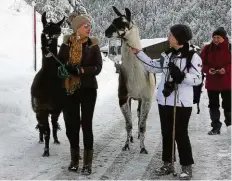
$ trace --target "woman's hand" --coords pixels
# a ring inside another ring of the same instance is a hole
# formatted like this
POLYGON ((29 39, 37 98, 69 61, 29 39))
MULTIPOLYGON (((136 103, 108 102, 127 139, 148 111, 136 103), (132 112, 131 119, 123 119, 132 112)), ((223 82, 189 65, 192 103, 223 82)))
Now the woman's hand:
POLYGON ((209 74, 212 75, 216 74, 216 72, 214 68, 210 68, 209 70, 209 74))
POLYGON ((132 52, 135 54, 136 54, 141 50, 139 50, 135 48, 131 48, 132 52))
POLYGON ((83 75, 84 71, 84 70, 81 66, 80 68, 80 71, 83 75))
POLYGON ((225 74, 225 70, 226 69, 222 68, 218 70, 218 74, 222 74, 221 75, 225 74))
POLYGON ((83 67, 82 69, 79 65, 75 64, 76 65, 70 64, 66 64, 65 67, 68 72, 69 73, 73 75, 81 75, 79 74, 83 73, 84 69, 83 71, 83 67))

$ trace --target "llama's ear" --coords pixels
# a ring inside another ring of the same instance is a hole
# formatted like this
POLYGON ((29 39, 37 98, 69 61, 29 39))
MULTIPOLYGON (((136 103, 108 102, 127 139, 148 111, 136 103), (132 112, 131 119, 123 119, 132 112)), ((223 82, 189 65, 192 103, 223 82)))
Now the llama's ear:
POLYGON ((57 23, 56 24, 60 26, 61 26, 65 19, 65 17, 63 17, 63 19, 57 23))
POLYGON ((131 22, 131 13, 129 9, 127 8, 125 8, 126 15, 126 19, 130 22, 131 22))
POLYGON ((115 6, 112 6, 112 7, 114 11, 118 16, 122 16, 122 15, 119 11, 115 6))
POLYGON ((46 17, 46 13, 45 11, 42 15, 41 20, 44 27, 47 23, 46 17))

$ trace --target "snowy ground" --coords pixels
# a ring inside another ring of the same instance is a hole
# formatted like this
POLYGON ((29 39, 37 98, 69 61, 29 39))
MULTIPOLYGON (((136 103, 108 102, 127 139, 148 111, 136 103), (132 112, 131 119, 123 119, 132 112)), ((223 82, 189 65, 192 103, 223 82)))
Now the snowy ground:
MULTIPOLYGON (((50 152, 51 156, 48 158, 41 157, 44 145, 38 144, 38 132, 34 129, 36 125, 36 119, 30 105, 30 86, 35 74, 33 70, 31 17, 31 13, 27 6, 21 4, 22 8, 21 12, 12 11, 13 0, 1 0, 0 7, 0 18, 2 26, 0 30, 1 37, 0 58, 0 140, 0 179, 7 180, 17 179, 24 180, 84 180, 88 179, 101 180, 169 180, 179 179, 171 176, 158 177, 154 173, 154 169, 161 165, 161 152, 162 144, 161 139, 159 117, 156 104, 155 99, 147 121, 147 130, 145 144, 149 154, 145 155, 139 154, 139 142, 137 138, 131 146, 131 150, 125 152, 121 151, 126 139, 125 122, 118 106, 117 93, 117 82, 118 76, 112 63, 108 58, 103 64, 103 69, 98 78, 99 83, 98 96, 93 123, 94 135, 94 151, 93 174, 87 177, 81 175, 77 173, 71 173, 66 170, 70 160, 69 149, 69 144, 65 132, 63 117, 59 119, 62 129, 58 134, 62 145, 54 145, 51 141, 50 152)), ((225 125, 222 126, 221 135, 213 136, 208 136, 207 133, 210 129, 210 124, 207 105, 208 102, 205 90, 202 95, 201 108, 201 115, 196 114, 196 107, 194 107, 190 123, 189 132, 195 163, 193 167, 193 179, 198 180, 231 180, 231 136, 227 133, 225 125)), ((136 102, 134 102, 132 111, 134 116, 133 127, 133 134, 135 138, 137 136, 136 102)), ((38 32, 41 31, 41 24, 38 17, 38 32)), ((178 172, 180 167, 177 161, 176 166, 178 172)), ((40 54, 40 44, 38 45, 38 54, 40 54)), ((40 55, 38 55, 38 60, 40 60, 40 55)), ((38 42, 40 42, 38 34, 38 42)))

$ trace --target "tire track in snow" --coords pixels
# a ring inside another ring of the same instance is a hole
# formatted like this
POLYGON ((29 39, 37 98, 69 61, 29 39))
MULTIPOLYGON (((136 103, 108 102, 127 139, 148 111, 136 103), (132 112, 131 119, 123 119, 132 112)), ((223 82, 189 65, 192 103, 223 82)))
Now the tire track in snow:
MULTIPOLYGON (((152 111, 155 109, 156 105, 153 103, 154 106, 151 109, 147 122, 147 131, 145 137, 145 144, 146 148, 148 151, 148 155, 140 154, 139 142, 140 141, 136 138, 137 134, 133 134, 134 138, 134 143, 130 144, 130 150, 125 152, 126 151, 121 151, 114 159, 113 163, 109 166, 100 178, 96 177, 97 178, 103 180, 110 179, 108 180, 117 179, 121 180, 134 179, 140 179, 146 170, 153 155, 156 151, 158 144, 159 146, 160 138, 159 121, 155 115, 158 115, 156 111, 152 111)), ((138 121, 137 118, 133 123, 133 133, 137 133, 138 129, 137 125, 138 121)), ((124 146, 124 142, 123 141, 122 146, 124 146)))
POLYGON ((123 170, 123 172, 118 179, 121 180, 129 180, 142 179, 142 177, 146 171, 151 165, 150 164, 152 161, 154 155, 162 145, 160 145, 161 138, 160 131, 160 125, 159 118, 154 115, 154 111, 153 113, 148 120, 148 126, 149 128, 146 134, 145 140, 145 144, 147 151, 148 149, 148 153, 147 155, 141 154, 137 152, 137 153, 133 159, 131 160, 130 161, 123 170))
MULTIPOLYGON (((153 154, 158 143, 160 138, 159 123, 157 123, 158 119, 154 120, 155 116, 154 115, 153 108, 152 106, 147 122, 147 131, 145 137, 145 144, 146 148, 149 152, 148 155, 140 154, 139 141, 136 137, 137 136, 138 126, 137 128, 138 122, 137 118, 133 121, 134 143, 130 144, 130 150, 128 151, 122 151, 116 155, 112 164, 108 166, 108 167, 104 173, 99 179, 101 180, 112 179, 121 179, 137 179, 141 177, 145 171, 146 168, 149 163, 149 161, 153 154)), ((124 146, 124 141, 123 139, 122 146, 124 146)), ((113 158, 110 159, 113 160, 113 158)))

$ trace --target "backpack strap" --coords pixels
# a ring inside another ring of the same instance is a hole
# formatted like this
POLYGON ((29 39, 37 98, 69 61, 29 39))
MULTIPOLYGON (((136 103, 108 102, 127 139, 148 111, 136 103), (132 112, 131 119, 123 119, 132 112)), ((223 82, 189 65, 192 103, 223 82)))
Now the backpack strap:
POLYGON ((191 69, 192 63, 191 65, 192 58, 195 52, 196 54, 196 51, 192 50, 190 50, 187 55, 186 58, 187 61, 186 64, 187 71, 189 71, 190 67, 191 69))
MULTIPOLYGON (((194 86, 193 87, 194 100, 193 100, 197 105, 197 114, 201 113, 200 112, 200 105, 199 107, 200 99, 201 89, 203 85, 203 80, 202 83, 200 85, 194 86), (198 94, 196 95, 200 98, 196 100, 195 101, 196 92, 198 94)), ((188 72, 192 65, 192 63, 191 63, 193 55, 197 52, 195 51, 197 50, 193 49, 189 51, 186 58, 187 62, 186 63, 186 67, 188 72)), ((202 73, 203 75, 203 72, 202 73)))

